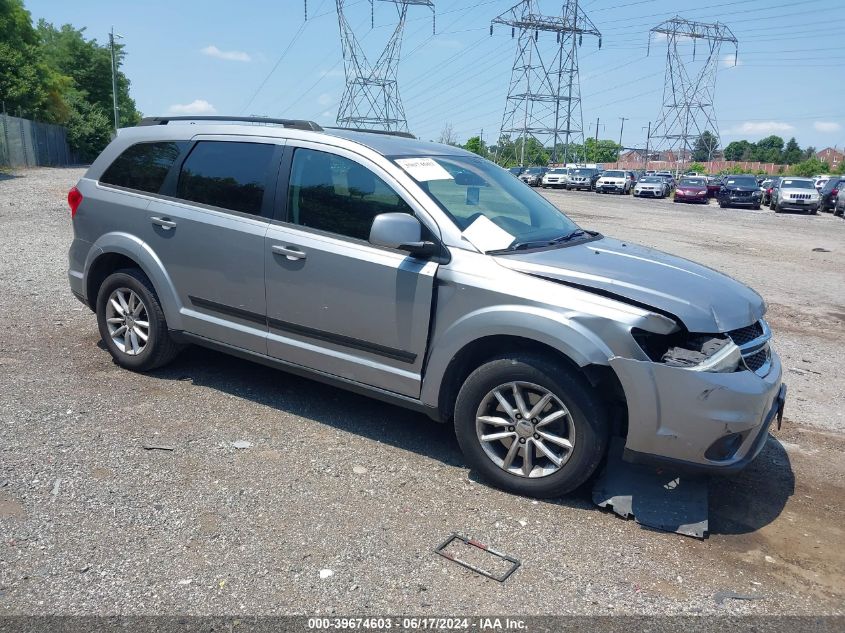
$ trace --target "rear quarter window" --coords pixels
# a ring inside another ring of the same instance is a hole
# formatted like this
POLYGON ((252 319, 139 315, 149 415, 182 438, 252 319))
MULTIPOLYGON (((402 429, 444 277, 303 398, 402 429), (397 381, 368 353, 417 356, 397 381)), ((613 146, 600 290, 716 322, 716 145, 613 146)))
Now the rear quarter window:
POLYGON ((100 178, 101 183, 107 184, 150 193, 158 193, 168 173, 180 154, 188 144, 186 141, 171 141, 167 142, 146 142, 133 145, 122 152, 106 170, 100 178))

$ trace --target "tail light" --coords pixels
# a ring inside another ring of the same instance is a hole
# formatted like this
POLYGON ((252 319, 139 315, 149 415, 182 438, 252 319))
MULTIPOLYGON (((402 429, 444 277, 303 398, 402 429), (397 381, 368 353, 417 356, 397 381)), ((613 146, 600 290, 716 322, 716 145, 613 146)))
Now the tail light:
POLYGON ((838 189, 833 189, 831 192, 831 197, 836 197, 838 194, 838 189))
POLYGON ((83 199, 81 192, 76 188, 78 187, 74 187, 69 191, 67 199, 71 212, 71 218, 73 219, 75 216, 79 206, 83 199))

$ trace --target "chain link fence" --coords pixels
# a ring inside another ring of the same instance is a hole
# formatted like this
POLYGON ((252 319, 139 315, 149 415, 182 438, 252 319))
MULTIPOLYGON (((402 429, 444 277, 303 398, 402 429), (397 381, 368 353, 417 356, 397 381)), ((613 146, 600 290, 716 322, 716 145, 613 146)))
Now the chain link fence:
POLYGON ((12 167, 65 166, 77 163, 76 157, 67 144, 67 130, 62 126, 33 121, 0 113, 0 166, 12 167))

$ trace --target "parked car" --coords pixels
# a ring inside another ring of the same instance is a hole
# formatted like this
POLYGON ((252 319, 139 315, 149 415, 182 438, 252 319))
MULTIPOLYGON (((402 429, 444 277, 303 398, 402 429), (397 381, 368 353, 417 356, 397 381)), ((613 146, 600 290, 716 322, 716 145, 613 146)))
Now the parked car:
POLYGON ((776 212, 780 212, 789 210, 817 214, 820 204, 820 195, 814 186, 814 182, 811 178, 783 177, 773 191, 769 207, 776 212))
POLYGON ((536 187, 541 185, 543 178, 549 169, 542 167, 528 167, 519 175, 519 179, 530 186, 536 187))
POLYGON ((519 166, 515 167, 512 167, 508 169, 509 172, 515 176, 518 177, 525 171, 525 167, 519 166))
POLYGON ((845 217, 844 212, 845 214, 845 188, 840 188, 837 197, 834 209, 834 216, 845 217))
POLYGON ((665 179, 655 176, 643 176, 638 181, 634 187, 633 192, 633 196, 638 197, 647 197, 664 198, 668 196, 670 192, 668 184, 665 179))
POLYGON ((725 178, 718 194, 717 199, 721 208, 737 206, 749 206, 755 209, 760 209, 762 195, 755 177, 751 175, 730 175, 725 178))
POLYGON ((567 190, 576 189, 583 189, 588 191, 593 189, 595 183, 599 176, 599 172, 595 169, 589 168, 571 168, 569 172, 567 186, 567 190))
MULTIPOLYGON (((262 118, 193 117, 189 126, 180 117, 144 119, 138 127, 121 130, 67 196, 74 237, 69 252, 69 282, 73 294, 94 311, 104 346, 121 368, 146 372, 171 362, 184 344, 194 343, 391 402, 452 425, 468 465, 491 483, 519 494, 556 498, 583 484, 601 464, 613 435, 624 441, 626 459, 707 471, 734 472, 750 463, 765 445, 771 423, 781 419, 786 396, 780 359, 771 347, 764 300, 748 287, 708 267, 582 228, 539 194, 516 182, 508 172, 463 149, 388 134, 323 128, 313 122, 262 118)), ((68 329, 73 345, 89 339, 68 329)))
POLYGON ((761 192, 761 203, 766 206, 770 205, 772 192, 776 187, 781 177, 773 177, 765 180, 763 182, 760 186, 761 192))
POLYGON ((632 190, 632 184, 627 172, 620 170, 608 170, 603 172, 597 181, 595 187, 596 193, 606 193, 610 192, 623 194, 627 195, 632 190))
POLYGON ((541 184, 543 188, 553 187, 551 188, 566 187, 568 183, 569 168, 554 168, 547 171, 543 177, 541 184))
POLYGON ((820 209, 823 211, 830 211, 834 208, 836 199, 838 194, 845 186, 845 176, 835 176, 830 178, 820 190, 820 209))
POLYGON ((694 202, 706 204, 709 202, 707 194, 708 191, 705 177, 698 177, 682 176, 676 188, 674 196, 674 202, 694 202))
POLYGON ((658 172, 654 174, 665 179, 671 190, 674 190, 676 183, 675 177, 669 172, 662 171, 664 172, 658 172))
POLYGON ((626 177, 629 183, 629 190, 632 191, 637 181, 637 175, 632 171, 625 171, 626 177))
POLYGON ((830 176, 819 176, 814 179, 814 187, 819 191, 821 191, 831 178, 830 176))
POLYGON ((708 198, 716 198, 720 189, 722 185, 722 178, 719 176, 707 176, 707 184, 708 198))

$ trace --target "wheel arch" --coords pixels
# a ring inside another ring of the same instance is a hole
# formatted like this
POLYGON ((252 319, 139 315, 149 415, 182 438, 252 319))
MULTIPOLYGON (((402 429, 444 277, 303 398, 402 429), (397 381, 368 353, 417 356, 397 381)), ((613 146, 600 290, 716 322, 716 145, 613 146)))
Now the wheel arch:
POLYGON ((181 329, 180 309, 181 305, 172 282, 163 265, 153 250, 137 239, 127 234, 107 234, 99 239, 91 250, 85 268, 84 286, 88 305, 95 310, 98 290, 105 279, 114 272, 122 268, 138 268, 145 274, 152 284, 162 306, 168 325, 171 329, 181 329))

